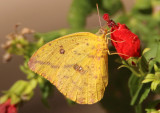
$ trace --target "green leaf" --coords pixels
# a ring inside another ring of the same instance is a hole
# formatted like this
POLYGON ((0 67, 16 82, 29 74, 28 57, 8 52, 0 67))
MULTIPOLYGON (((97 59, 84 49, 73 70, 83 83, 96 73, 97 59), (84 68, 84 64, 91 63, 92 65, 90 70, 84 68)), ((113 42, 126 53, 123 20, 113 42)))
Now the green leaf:
POLYGON ((147 74, 145 78, 142 82, 142 83, 146 83, 154 81, 155 77, 155 75, 153 74, 147 74))
POLYGON ((37 84, 37 80, 35 79, 31 79, 33 80, 30 80, 25 88, 21 94, 22 99, 25 100, 30 100, 32 97, 34 93, 33 90, 36 88, 37 84))
POLYGON ((149 48, 145 48, 142 53, 142 55, 143 55, 149 51, 151 49, 149 48))
POLYGON ((14 84, 9 90, 9 93, 14 93, 18 95, 20 95, 24 90, 27 86, 29 84, 25 81, 23 80, 19 80, 15 83, 14 84))
POLYGON ((152 91, 156 90, 157 87, 160 83, 160 81, 158 80, 154 80, 151 85, 151 90, 154 90, 152 91))
POLYGON ((11 94, 11 98, 10 96, 11 100, 11 104, 16 104, 20 102, 21 101, 20 97, 15 94, 11 94))
POLYGON ((29 69, 28 64, 28 60, 30 59, 26 59, 24 62, 24 64, 20 66, 20 70, 26 74, 27 75, 27 79, 31 80, 32 79, 37 78, 38 75, 34 72, 29 69))
POLYGON ((37 80, 35 79, 33 79, 29 81, 29 85, 33 88, 32 89, 36 88, 37 84, 37 80))
POLYGON ((151 79, 146 79, 142 81, 142 83, 146 83, 151 82, 155 79, 149 78, 151 79))
POLYGON ((25 88, 23 92, 22 93, 23 95, 27 95, 31 93, 32 93, 33 89, 33 88, 29 83, 25 88))
POLYGON ((141 104, 147 97, 150 91, 150 84, 141 84, 134 95, 131 101, 131 105, 141 104))
POLYGON ((51 93, 53 93, 53 85, 48 81, 40 77, 39 76, 39 81, 38 79, 40 89, 42 94, 42 100, 43 104, 47 107, 49 107, 48 101, 47 100, 51 93))
POLYGON ((159 71, 159 69, 157 65, 155 64, 154 63, 154 68, 155 72, 159 71))
POLYGON ((138 65, 139 71, 141 74, 141 76, 144 76, 148 73, 149 69, 148 63, 145 57, 142 55, 143 56, 139 57, 138 61, 138 65))
POLYGON ((7 101, 9 97, 9 96, 10 95, 6 94, 0 97, 0 104, 1 104, 7 101))
POLYGON ((145 109, 146 111, 146 113, 158 113, 160 112, 155 109, 145 109))
POLYGON ((148 96, 150 91, 150 84, 146 84, 144 85, 143 85, 141 90, 139 94, 139 99, 141 99, 137 101, 140 101, 137 103, 141 104, 148 96))
POLYGON ((154 100, 156 101, 152 101, 148 102, 148 104, 145 110, 147 113, 160 113, 156 110, 156 106, 160 103, 160 100, 154 100))
POLYGON ((151 62, 150 60, 150 71, 154 65, 155 64, 157 63, 155 62, 160 62, 160 51, 159 53, 160 49, 160 46, 159 48, 160 42, 156 40, 159 40, 159 35, 156 36, 155 34, 154 37, 149 40, 148 41, 148 45, 147 45, 150 49, 151 47, 150 51, 145 54, 145 56, 147 59, 154 58, 151 62))
POLYGON ((147 79, 154 78, 155 78, 155 75, 153 74, 149 74, 151 73, 147 74, 145 78, 147 79))
POLYGON ((34 94, 33 89, 32 91, 30 87, 27 87, 27 88, 24 93, 21 94, 21 98, 23 101, 27 101, 31 99, 32 98, 34 94))
POLYGON ((139 86, 140 78, 141 77, 138 77, 133 74, 132 74, 129 79, 128 84, 130 91, 131 97, 133 97, 137 90, 139 86))
POLYGON ((150 84, 143 84, 141 83, 143 79, 143 77, 138 77, 132 74, 132 75, 129 80, 129 84, 130 92, 132 98, 131 103, 131 105, 137 105, 142 103, 147 97, 150 91, 150 84))

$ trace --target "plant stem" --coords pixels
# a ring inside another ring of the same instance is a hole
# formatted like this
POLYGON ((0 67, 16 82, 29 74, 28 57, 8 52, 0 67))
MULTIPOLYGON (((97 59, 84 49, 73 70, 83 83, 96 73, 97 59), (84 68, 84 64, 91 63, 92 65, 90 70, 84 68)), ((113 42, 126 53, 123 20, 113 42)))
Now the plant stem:
POLYGON ((135 106, 135 109, 136 113, 142 113, 142 108, 141 104, 139 104, 135 106))

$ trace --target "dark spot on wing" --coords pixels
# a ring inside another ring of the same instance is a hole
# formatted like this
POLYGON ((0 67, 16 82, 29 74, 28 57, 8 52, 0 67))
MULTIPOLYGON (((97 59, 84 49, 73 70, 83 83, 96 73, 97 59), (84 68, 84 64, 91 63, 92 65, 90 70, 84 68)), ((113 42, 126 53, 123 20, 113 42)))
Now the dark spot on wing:
POLYGON ((64 54, 65 52, 65 50, 64 49, 60 49, 60 54, 64 54))
POLYGON ((72 67, 77 71, 79 70, 79 66, 76 64, 72 67))
POLYGON ((86 43, 87 47, 89 44, 90 43, 86 43))
POLYGON ((60 54, 64 54, 65 53, 65 49, 64 51, 62 44, 60 47, 60 54))
POLYGON ((82 67, 77 64, 76 63, 73 67, 74 69, 82 74, 84 74, 86 72, 82 67))

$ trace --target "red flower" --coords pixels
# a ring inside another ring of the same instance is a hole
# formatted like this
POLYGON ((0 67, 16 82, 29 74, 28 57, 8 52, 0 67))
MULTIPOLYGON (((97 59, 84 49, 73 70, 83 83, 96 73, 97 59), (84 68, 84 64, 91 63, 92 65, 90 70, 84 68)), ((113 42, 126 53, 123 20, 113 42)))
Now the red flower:
POLYGON ((17 109, 15 105, 11 105, 11 99, 8 99, 5 103, 1 104, 0 105, 0 113, 17 113, 17 109))
POLYGON ((116 24, 112 19, 111 21, 108 15, 108 14, 104 14, 103 18, 107 21, 107 24, 110 28, 111 26, 111 39, 113 39, 112 41, 112 45, 115 47, 117 52, 121 54, 118 55, 125 60, 131 57, 138 57, 142 56, 140 54, 140 41, 138 37, 138 36, 131 32, 125 24, 116 23, 118 24, 116 24))

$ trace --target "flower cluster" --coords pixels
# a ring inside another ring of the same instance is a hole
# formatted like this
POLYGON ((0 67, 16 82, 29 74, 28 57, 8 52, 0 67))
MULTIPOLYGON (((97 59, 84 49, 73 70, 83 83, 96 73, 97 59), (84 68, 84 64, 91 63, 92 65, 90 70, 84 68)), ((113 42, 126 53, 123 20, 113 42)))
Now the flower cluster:
POLYGON ((0 113, 17 113, 17 109, 16 105, 12 104, 11 103, 11 99, 8 99, 7 101, 1 104, 0 105, 0 113))
POLYGON ((117 24, 112 20, 110 19, 108 14, 104 14, 103 19, 107 21, 107 24, 110 28, 111 26, 111 35, 112 43, 116 50, 119 54, 120 57, 126 60, 131 57, 139 57, 141 56, 140 51, 140 41, 137 35, 131 32, 125 24, 123 24, 117 23, 117 24))

